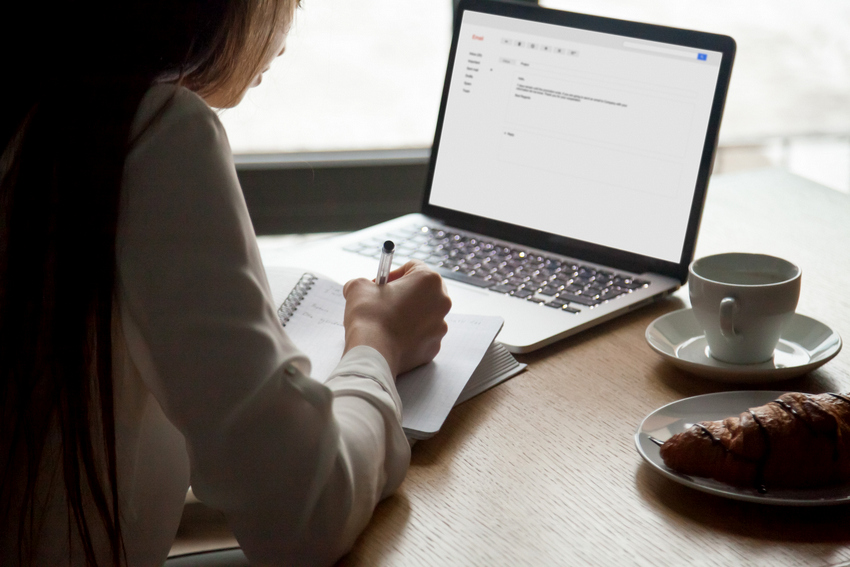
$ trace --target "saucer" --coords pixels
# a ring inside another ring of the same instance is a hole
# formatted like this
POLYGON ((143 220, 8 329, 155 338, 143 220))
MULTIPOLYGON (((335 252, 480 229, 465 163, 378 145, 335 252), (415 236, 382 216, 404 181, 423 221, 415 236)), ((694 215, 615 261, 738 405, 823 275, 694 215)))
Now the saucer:
POLYGON ((822 365, 834 357, 841 350, 842 342, 838 333, 819 321, 803 315, 795 314, 783 332, 772 359, 766 362, 746 365, 722 362, 711 357, 703 331, 698 324, 692 309, 688 308, 673 312, 658 318, 649 325, 645 334, 646 340, 653 349, 677 367, 697 375, 716 381, 754 384, 783 380, 804 374, 822 365))

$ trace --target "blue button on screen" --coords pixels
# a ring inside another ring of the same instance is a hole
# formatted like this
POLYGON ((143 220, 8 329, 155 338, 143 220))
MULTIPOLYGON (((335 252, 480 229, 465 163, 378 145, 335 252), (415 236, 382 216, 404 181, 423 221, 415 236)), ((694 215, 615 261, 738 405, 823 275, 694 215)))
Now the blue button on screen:
POLYGON ((698 60, 704 61, 707 60, 707 54, 701 53, 699 53, 698 56, 698 60))

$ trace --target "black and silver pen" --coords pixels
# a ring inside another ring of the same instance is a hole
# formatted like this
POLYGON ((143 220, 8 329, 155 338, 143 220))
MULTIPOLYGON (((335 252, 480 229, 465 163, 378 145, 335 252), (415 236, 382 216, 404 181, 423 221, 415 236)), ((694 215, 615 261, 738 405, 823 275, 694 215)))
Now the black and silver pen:
POLYGON ((392 265, 392 261, 395 247, 393 241, 388 240, 383 243, 377 275, 375 280, 378 285, 383 285, 387 282, 392 265))

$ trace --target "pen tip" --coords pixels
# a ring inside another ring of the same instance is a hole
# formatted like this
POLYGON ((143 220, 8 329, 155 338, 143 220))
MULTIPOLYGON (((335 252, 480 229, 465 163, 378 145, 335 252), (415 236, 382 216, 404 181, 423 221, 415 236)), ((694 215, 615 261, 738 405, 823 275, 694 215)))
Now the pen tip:
POLYGON ((388 240, 384 242, 383 247, 383 251, 387 253, 390 253, 394 251, 394 246, 395 248, 394 242, 390 240, 388 240))

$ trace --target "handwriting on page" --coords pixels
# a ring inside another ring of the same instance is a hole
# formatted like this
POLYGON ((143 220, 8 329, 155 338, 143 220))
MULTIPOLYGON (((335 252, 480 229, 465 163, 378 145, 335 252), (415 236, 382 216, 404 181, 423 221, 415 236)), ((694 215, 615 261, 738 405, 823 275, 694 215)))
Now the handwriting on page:
POLYGON ((285 329, 298 348, 310 357, 312 366, 312 377, 320 381, 325 381, 337 365, 344 350, 345 336, 343 324, 345 304, 341 286, 335 282, 318 279, 296 311, 297 316, 292 318, 285 329))

